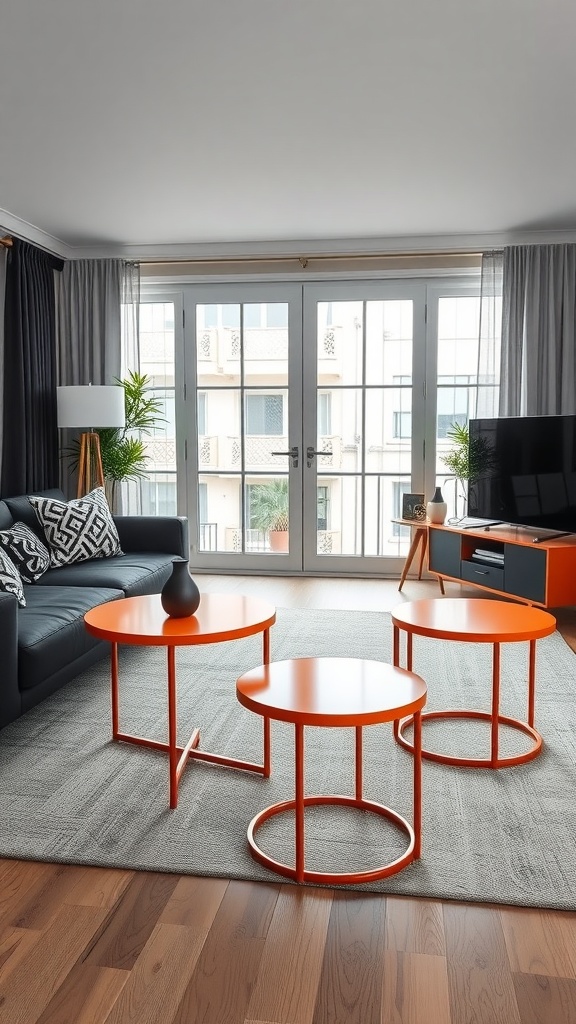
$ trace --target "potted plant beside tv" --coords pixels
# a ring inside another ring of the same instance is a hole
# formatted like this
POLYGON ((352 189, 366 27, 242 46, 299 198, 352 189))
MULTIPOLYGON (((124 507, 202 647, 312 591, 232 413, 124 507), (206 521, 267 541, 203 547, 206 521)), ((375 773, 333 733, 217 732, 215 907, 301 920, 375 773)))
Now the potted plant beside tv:
POLYGON ((477 437, 471 443, 468 423, 462 424, 455 421, 446 432, 447 438, 453 442, 453 449, 441 457, 441 461, 455 475, 457 486, 456 503, 459 495, 463 508, 460 518, 465 517, 467 510, 468 490, 471 483, 491 466, 493 462, 493 455, 485 438, 477 437))
POLYGON ((267 533, 271 550, 275 552, 288 552, 289 506, 288 481, 284 478, 271 480, 269 483, 253 485, 250 496, 250 523, 251 527, 267 533))

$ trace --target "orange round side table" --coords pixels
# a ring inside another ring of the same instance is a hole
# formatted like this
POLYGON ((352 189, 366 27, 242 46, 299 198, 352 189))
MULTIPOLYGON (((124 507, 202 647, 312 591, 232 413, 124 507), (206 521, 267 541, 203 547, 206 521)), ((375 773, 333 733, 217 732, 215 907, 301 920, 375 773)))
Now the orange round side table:
MULTIPOLYGON (((412 639, 416 635, 445 640, 493 644, 492 671, 492 700, 490 713, 473 710, 449 710, 425 713, 422 717, 423 721, 434 719, 480 719, 490 722, 490 755, 484 759, 439 753, 422 748, 422 757, 441 763, 466 767, 485 767, 494 769, 522 764, 532 760, 541 752, 542 738, 535 728, 535 685, 536 641, 553 633, 556 627, 556 619, 550 613, 538 608, 495 600, 472 598, 435 598, 406 603, 394 609, 391 616, 393 625, 393 663, 398 666, 400 662, 400 631, 406 632, 406 668, 412 670, 412 639), (501 715, 499 711, 500 695, 500 644, 523 641, 529 642, 528 689, 527 721, 501 715), (506 725, 527 734, 533 740, 529 750, 521 754, 504 756, 499 753, 499 725, 506 725)), ((406 750, 412 750, 414 746, 403 734, 412 722, 409 717, 406 721, 394 723, 394 736, 406 750)))
POLYGON ((421 856, 421 777, 420 732, 421 710, 426 701, 426 684, 418 675, 381 662, 341 658, 301 658, 272 663, 255 668, 238 679, 236 689, 239 703, 259 715, 293 724, 295 729, 295 799, 276 803, 259 812, 249 824, 247 836, 252 857, 276 873, 298 881, 339 884, 367 882, 394 874, 421 856), (389 820, 408 835, 409 841, 406 851, 392 862, 370 870, 339 872, 326 872, 306 869, 304 859, 304 810, 306 806, 323 804, 351 806, 375 813, 389 820), (408 714, 413 715, 414 726, 413 803, 413 826, 394 810, 363 797, 362 730, 364 726, 393 721, 408 714), (321 727, 353 727, 355 731, 355 795, 304 796, 304 729, 306 725, 321 727), (276 860, 262 851, 254 837, 257 830, 269 818, 288 810, 295 810, 295 865, 290 865, 276 860))
POLYGON ((199 607, 194 615, 182 618, 170 618, 162 608, 160 594, 126 598, 99 605, 84 615, 86 629, 93 635, 111 642, 112 739, 165 751, 169 754, 169 796, 171 809, 177 806, 179 780, 189 758, 259 773, 264 777, 270 776, 270 722, 264 718, 264 752, 262 765, 199 750, 200 732, 196 727, 184 747, 177 744, 177 716, 175 648, 223 642, 263 633, 263 661, 268 664, 270 657, 270 628, 276 620, 276 609, 266 602, 237 594, 202 594, 199 607), (163 646, 167 648, 168 742, 161 742, 121 732, 119 726, 119 695, 118 644, 146 646, 163 646))

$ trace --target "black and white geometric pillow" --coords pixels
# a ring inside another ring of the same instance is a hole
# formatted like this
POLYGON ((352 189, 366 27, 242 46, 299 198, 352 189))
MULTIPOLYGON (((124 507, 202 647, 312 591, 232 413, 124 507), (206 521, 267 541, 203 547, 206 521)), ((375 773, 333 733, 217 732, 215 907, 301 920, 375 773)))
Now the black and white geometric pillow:
POLYGON ((21 522, 17 522, 7 530, 0 532, 0 547, 6 552, 17 568, 23 582, 32 583, 38 579, 50 566, 50 553, 46 547, 27 525, 21 522))
POLYGON ((118 534, 105 496, 104 487, 98 487, 82 498, 64 502, 57 499, 29 496, 30 501, 43 528, 50 547, 50 558, 52 567, 67 565, 79 561, 122 554, 118 534))
POLYGON ((9 593, 13 593, 17 597, 18 603, 21 607, 26 607, 26 601, 24 595, 22 581, 18 570, 9 557, 1 548, 0 550, 0 590, 9 593))

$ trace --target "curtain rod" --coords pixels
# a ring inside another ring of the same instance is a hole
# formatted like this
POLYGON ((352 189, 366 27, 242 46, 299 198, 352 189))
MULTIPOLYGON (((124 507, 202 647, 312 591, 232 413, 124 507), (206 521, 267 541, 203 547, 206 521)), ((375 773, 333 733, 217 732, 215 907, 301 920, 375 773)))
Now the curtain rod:
POLYGON ((7 235, 0 238, 0 245, 6 248, 9 248, 13 246, 13 239, 8 235, 7 235))
POLYGON ((481 257, 484 253, 459 250, 452 251, 402 252, 392 252, 368 254, 324 254, 301 256, 290 255, 280 256, 233 256, 194 258, 184 258, 177 260, 140 259, 139 263, 154 266, 165 266, 185 264, 236 263, 268 263, 297 261, 304 270, 310 261, 361 261, 391 259, 420 259, 430 257, 437 258, 442 257, 449 258, 454 256, 465 257, 481 257))

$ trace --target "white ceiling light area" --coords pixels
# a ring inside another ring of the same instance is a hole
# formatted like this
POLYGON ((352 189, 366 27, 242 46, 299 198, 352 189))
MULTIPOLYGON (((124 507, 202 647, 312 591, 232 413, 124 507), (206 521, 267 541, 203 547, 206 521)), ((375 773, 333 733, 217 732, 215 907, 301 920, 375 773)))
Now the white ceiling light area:
POLYGON ((576 237, 576 140, 574 102, 576 91, 576 5, 570 0, 437 0, 226 0, 170 0, 163 5, 147 0, 50 0, 3 0, 0 39, 0 225, 28 237, 44 234, 64 255, 282 251, 301 243, 337 248, 348 240, 398 249, 477 239, 512 240, 526 236, 576 237))

